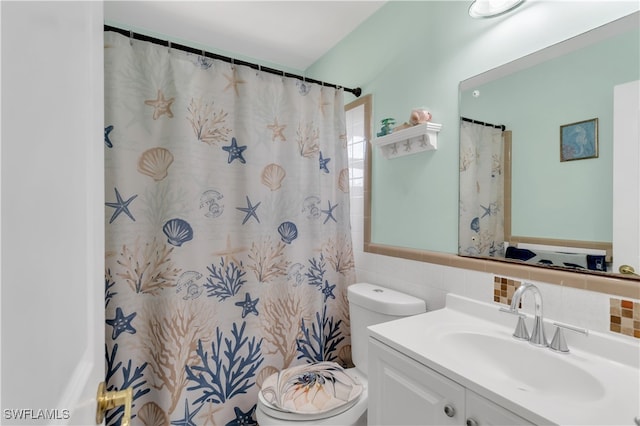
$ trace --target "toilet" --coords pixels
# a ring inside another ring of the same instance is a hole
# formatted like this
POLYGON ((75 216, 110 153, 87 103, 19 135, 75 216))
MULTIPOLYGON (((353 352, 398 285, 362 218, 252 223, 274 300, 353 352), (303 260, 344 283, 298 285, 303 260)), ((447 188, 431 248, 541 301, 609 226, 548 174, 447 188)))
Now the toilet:
POLYGON ((367 371, 368 357, 367 351, 368 339, 368 326, 396 319, 426 312, 426 305, 424 300, 399 292, 376 285, 365 283, 357 283, 348 287, 348 295, 350 319, 352 359, 355 367, 344 371, 363 387, 358 398, 346 404, 340 409, 329 410, 323 413, 305 414, 282 411, 270 406, 260 394, 256 412, 257 421, 260 426, 281 425, 294 425, 298 426, 317 425, 357 425, 367 426, 367 403, 368 391, 367 371))

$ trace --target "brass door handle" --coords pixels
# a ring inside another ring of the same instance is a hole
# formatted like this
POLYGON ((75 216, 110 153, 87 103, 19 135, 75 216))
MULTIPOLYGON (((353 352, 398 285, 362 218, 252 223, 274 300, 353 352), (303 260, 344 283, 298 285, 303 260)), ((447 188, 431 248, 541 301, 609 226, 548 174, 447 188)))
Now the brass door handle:
POLYGON ((619 272, 622 274, 633 275, 638 275, 633 267, 629 265, 621 265, 619 268, 619 272))
POLYGON ((122 405, 124 406, 124 413, 121 422, 121 426, 130 426, 133 393, 131 388, 118 391, 106 391, 106 386, 105 382, 101 382, 98 387, 97 398, 96 424, 102 424, 106 411, 122 405))

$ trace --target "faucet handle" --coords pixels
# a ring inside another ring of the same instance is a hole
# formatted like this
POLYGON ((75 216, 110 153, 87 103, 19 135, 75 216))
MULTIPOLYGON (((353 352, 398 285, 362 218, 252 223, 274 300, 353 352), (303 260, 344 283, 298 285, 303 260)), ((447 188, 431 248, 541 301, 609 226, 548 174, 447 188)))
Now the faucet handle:
POLYGON ((564 335, 563 331, 564 329, 583 334, 588 337, 588 330, 586 329, 579 328, 564 324, 554 322, 553 325, 557 327, 553 338, 549 346, 551 350, 562 353, 569 353, 570 351, 567 345, 564 335))
POLYGON ((521 313, 516 309, 513 309, 501 307, 499 310, 502 312, 507 313, 519 316, 518 320, 515 331, 514 330, 513 337, 521 340, 529 340, 530 338, 526 325, 524 321, 525 315, 521 313))
POLYGON ((500 312, 509 313, 507 314, 517 315, 521 317, 524 317, 524 314, 522 314, 517 310, 519 309, 513 309, 506 307, 500 307, 499 310, 500 312))

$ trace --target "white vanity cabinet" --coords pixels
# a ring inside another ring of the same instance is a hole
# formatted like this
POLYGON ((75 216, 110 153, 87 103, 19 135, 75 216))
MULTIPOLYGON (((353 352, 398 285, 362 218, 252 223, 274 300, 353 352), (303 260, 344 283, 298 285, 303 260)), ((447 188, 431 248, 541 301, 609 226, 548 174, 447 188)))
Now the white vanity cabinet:
POLYGON ((467 389, 465 394, 466 398, 465 411, 465 424, 468 426, 494 425, 532 425, 534 424, 506 409, 483 397, 467 389))
POLYGON ((368 368, 369 391, 368 425, 466 425, 470 426, 483 425, 530 425, 534 424, 467 389, 463 386, 386 345, 370 337, 369 341, 368 368))

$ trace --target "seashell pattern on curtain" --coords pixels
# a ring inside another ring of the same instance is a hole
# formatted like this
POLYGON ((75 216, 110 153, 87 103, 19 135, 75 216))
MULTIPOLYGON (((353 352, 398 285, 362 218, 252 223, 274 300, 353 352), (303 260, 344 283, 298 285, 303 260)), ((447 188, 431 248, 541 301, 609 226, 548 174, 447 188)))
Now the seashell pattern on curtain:
MULTIPOLYGON (((133 425, 254 425, 258 387, 269 376, 284 368, 320 361, 334 361, 346 366, 350 361, 350 335, 346 289, 355 277, 349 218, 349 196, 344 174, 347 164, 346 138, 343 91, 266 73, 105 32, 105 207, 106 245, 105 296, 106 378, 108 390, 133 388, 133 425)), ((122 408, 109 411, 106 424, 120 424, 122 408)))

